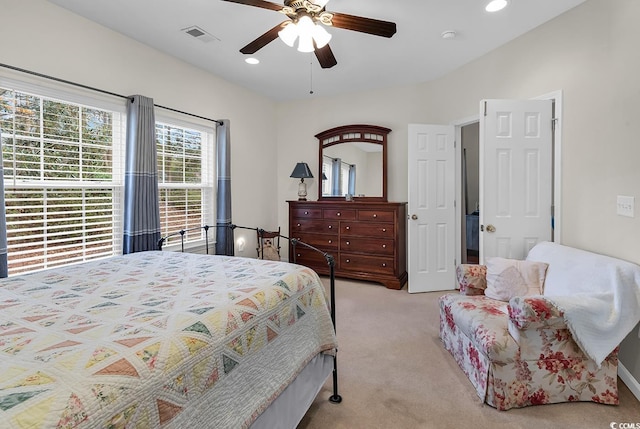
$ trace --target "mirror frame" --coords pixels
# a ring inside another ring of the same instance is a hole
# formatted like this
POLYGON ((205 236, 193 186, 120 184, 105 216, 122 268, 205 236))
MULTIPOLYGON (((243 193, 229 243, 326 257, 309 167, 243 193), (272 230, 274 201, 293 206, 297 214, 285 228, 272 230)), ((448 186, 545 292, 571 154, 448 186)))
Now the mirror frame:
MULTIPOLYGON (((326 130, 315 135, 319 141, 318 176, 321 177, 323 161, 323 149, 339 144, 346 143, 364 142, 382 145, 382 159, 383 163, 382 170, 382 196, 368 197, 360 197, 354 196, 353 200, 376 201, 382 201, 387 202, 387 136, 392 130, 384 127, 372 125, 355 124, 341 126, 326 130)), ((345 200, 345 196, 322 196, 322 179, 318 181, 318 200, 345 200)))

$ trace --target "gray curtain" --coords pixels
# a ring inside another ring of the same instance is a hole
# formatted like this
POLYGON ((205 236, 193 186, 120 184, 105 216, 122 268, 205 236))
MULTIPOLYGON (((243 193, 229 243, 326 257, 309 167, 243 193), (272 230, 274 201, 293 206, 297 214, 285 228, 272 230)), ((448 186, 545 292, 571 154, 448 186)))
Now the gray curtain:
POLYGON ((230 226, 232 222, 231 215, 231 194, 230 149, 230 124, 229 120, 221 120, 222 124, 218 124, 217 131, 217 154, 216 158, 217 164, 217 178, 216 237, 216 255, 234 256, 234 233, 230 226))
MULTIPOLYGON (((4 278, 8 277, 8 261, 7 238, 6 213, 5 212, 4 183, 4 174, 2 156, 0 156, 0 278, 4 278)), ((0 135, 0 155, 2 152, 2 146, 3 148, 1 133, 0 135)))
POLYGON ((348 189, 348 193, 352 195, 355 195, 356 185, 356 165, 351 164, 349 167, 349 176, 348 189))
POLYGON ((341 166, 342 162, 340 158, 333 158, 332 161, 332 172, 331 195, 334 196, 343 196, 341 183, 342 181, 341 166))
POLYGON ((153 99, 135 94, 127 104, 127 124, 126 147, 124 219, 124 231, 123 254, 158 249, 158 242, 161 236, 158 190, 157 155, 155 136, 155 120, 153 99))

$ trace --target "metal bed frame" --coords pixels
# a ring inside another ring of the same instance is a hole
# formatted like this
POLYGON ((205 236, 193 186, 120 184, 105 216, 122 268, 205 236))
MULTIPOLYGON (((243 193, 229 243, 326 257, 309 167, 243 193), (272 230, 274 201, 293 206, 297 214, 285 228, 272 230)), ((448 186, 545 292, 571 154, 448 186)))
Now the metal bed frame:
MULTIPOLYGON (((291 238, 283 235, 278 235, 279 237, 289 241, 294 252, 293 263, 296 263, 296 255, 295 251, 297 244, 322 254, 330 268, 330 310, 331 318, 334 329, 336 332, 335 307, 335 259, 332 255, 302 241, 295 238, 291 238)), ((209 255, 209 248, 208 231, 211 227, 207 225, 185 229, 166 235, 158 240, 158 247, 161 251, 166 240, 177 235, 181 235, 181 251, 184 252, 184 237, 186 232, 201 229, 205 230, 205 246, 206 254, 209 255)), ((329 398, 329 402, 338 404, 342 402, 342 398, 338 393, 337 349, 334 356, 333 379, 333 393, 329 398)), ((265 230, 261 228, 256 228, 240 226, 233 224, 227 225, 233 232, 236 228, 256 231, 259 238, 264 234, 265 230)))

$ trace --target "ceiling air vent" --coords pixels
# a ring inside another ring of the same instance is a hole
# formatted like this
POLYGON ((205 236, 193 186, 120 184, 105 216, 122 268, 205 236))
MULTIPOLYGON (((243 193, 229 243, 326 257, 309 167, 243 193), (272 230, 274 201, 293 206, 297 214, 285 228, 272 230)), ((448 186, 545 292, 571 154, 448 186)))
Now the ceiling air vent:
POLYGON ((205 43, 213 41, 219 41, 219 39, 212 35, 208 33, 199 27, 197 26, 193 26, 182 29, 181 31, 205 43))

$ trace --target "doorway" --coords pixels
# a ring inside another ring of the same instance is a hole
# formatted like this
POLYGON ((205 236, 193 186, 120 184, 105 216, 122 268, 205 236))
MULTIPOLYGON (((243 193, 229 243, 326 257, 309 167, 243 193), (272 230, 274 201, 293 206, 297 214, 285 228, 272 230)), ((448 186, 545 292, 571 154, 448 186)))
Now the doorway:
MULTIPOLYGON (((491 100, 489 112, 480 121, 482 113, 487 111, 487 102, 482 100, 478 115, 444 125, 409 124, 409 139, 408 174, 409 178, 408 237, 409 293, 452 289, 455 281, 455 265, 467 261, 467 249, 472 262, 475 255, 475 243, 466 244, 467 234, 467 215, 470 215, 470 230, 479 224, 478 263, 483 263, 483 257, 500 256, 521 259, 528 253, 527 246, 540 240, 561 241, 559 213, 560 215, 561 117, 561 90, 537 98, 534 100, 551 100, 544 109, 546 113, 536 121, 530 119, 537 109, 525 100, 500 100, 511 105, 515 104, 527 110, 514 115, 521 121, 526 118, 527 127, 538 123, 537 130, 552 122, 546 132, 547 154, 552 160, 543 164, 548 167, 543 174, 529 175, 528 178, 544 177, 551 180, 535 189, 546 189, 546 197, 539 202, 533 198, 528 198, 526 208, 535 207, 537 212, 516 213, 521 222, 508 213, 500 212, 497 217, 490 210, 496 204, 488 204, 484 214, 482 210, 483 190, 487 181, 492 183, 491 189, 500 191, 513 182, 497 174, 512 170, 513 166, 504 162, 504 155, 511 149, 500 149, 502 158, 491 157, 488 159, 498 159, 503 163, 488 167, 490 174, 478 178, 478 198, 471 193, 475 177, 480 175, 480 153, 486 150, 487 138, 480 139, 487 117, 504 118, 510 107, 501 107, 499 112, 492 112, 498 100, 491 100), (524 223, 544 218, 545 232, 539 234, 526 232, 524 223), (463 169, 463 129, 468 144, 464 159, 471 172, 477 163, 478 173, 473 173, 469 182, 466 182, 467 166, 463 169), (512 236, 519 246, 517 251, 511 252, 503 243, 508 243, 512 236), (490 240, 482 234, 483 218, 489 220, 487 229, 492 235, 490 240), (483 240, 495 243, 499 238, 498 245, 483 253, 483 240), (478 150, 478 161, 472 160, 476 146, 478 150), (514 224, 503 228, 505 219, 514 224), (478 222, 473 222, 473 216, 479 214, 478 222), (546 232, 552 222, 552 233, 546 232), (550 204, 553 215, 548 216, 550 204), (549 198, 549 187, 553 192, 549 198)), ((536 149, 526 149, 527 160, 535 161, 522 164, 522 152, 518 156, 517 166, 525 165, 521 170, 529 172, 536 166, 536 149)), ((521 200, 525 196, 535 196, 531 185, 540 182, 528 179, 521 193, 510 193, 521 200)), ((526 139, 531 142, 537 137, 527 129, 526 139)), ((499 129, 502 133, 511 122, 502 121, 499 129)), ((511 134, 495 134, 496 126, 494 122, 494 136, 511 138, 511 134)), ((507 207, 526 207, 521 202, 507 207)), ((470 241, 475 240, 475 231, 470 231, 470 241)), ((516 184, 519 188, 523 185, 521 177, 516 184)))
POLYGON ((462 163, 461 167, 462 179, 462 196, 461 200, 462 208, 461 212, 462 216, 461 222, 462 228, 461 238, 462 254, 462 263, 479 264, 479 139, 479 122, 476 121, 460 127, 462 155, 462 163))
MULTIPOLYGON (((465 118, 454 122, 456 133, 456 140, 461 143, 457 147, 456 161, 457 167, 457 191, 459 203, 456 212, 457 231, 459 231, 457 243, 458 249, 458 260, 464 263, 476 264, 480 262, 478 257, 477 242, 482 226, 478 224, 481 207, 477 203, 480 199, 478 195, 478 187, 482 185, 479 175, 480 130, 479 123, 480 115, 465 118)), ((551 181, 552 185, 551 194, 552 205, 551 210, 551 234, 550 241, 561 242, 561 179, 562 113, 563 109, 562 96, 562 90, 558 90, 531 99, 534 100, 548 100, 552 101, 551 146, 552 163, 551 174, 551 181)))

